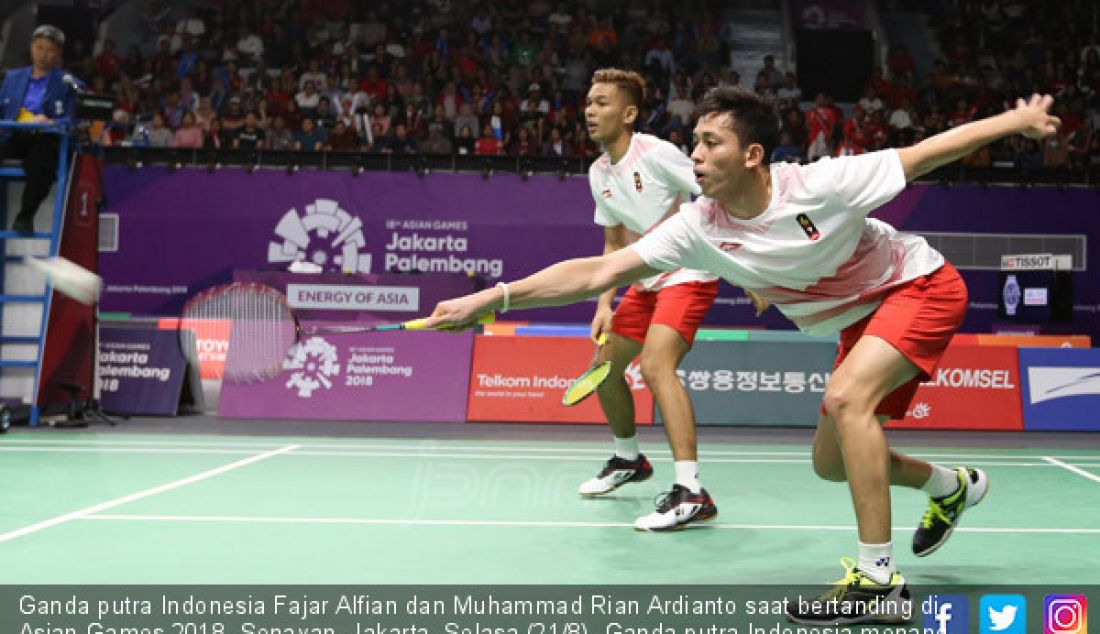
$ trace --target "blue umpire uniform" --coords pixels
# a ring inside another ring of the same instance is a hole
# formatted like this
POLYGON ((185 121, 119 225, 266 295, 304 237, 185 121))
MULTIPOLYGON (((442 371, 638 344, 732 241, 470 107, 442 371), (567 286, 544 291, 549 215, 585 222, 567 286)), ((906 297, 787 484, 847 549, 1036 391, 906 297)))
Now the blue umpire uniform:
MULTIPOLYGON (((43 115, 59 125, 71 125, 74 121, 77 99, 76 90, 65 80, 66 72, 55 67, 36 79, 33 74, 34 66, 29 66, 8 71, 0 88, 0 121, 28 121, 32 115, 43 115)), ((38 207, 48 195, 55 179, 58 158, 59 144, 57 135, 30 131, 21 131, 3 127, 0 131, 0 157, 21 159, 26 178, 22 202, 13 228, 23 233, 33 232, 33 220, 38 207)), ((39 38, 45 38, 63 48, 65 36, 55 27, 44 25, 35 30, 32 36, 32 43, 39 38)))

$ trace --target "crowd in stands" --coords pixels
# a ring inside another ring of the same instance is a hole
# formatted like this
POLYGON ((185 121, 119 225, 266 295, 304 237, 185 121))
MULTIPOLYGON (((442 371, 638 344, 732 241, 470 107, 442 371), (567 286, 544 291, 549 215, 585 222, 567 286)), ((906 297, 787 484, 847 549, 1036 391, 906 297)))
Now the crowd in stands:
POLYGON ((739 84, 776 97, 785 123, 774 160, 811 161, 826 155, 850 154, 910 144, 964 122, 1000 112, 1019 96, 1048 91, 1056 97, 1055 112, 1065 121, 1061 133, 1041 145, 1016 136, 963 159, 969 165, 1011 164, 1024 167, 1100 165, 1100 135, 1096 135, 1100 73, 1096 20, 1078 19, 1093 10, 1086 0, 1051 3, 993 0, 947 2, 935 16, 941 56, 932 72, 919 77, 913 59, 903 46, 893 46, 885 67, 869 77, 858 103, 844 111, 827 94, 802 95, 796 77, 765 57, 755 78, 744 80, 729 68, 729 27, 716 0, 549 1, 545 0, 402 0, 398 2, 354 3, 349 0, 203 0, 191 6, 151 5, 144 43, 119 51, 111 39, 102 42, 96 55, 80 52, 68 65, 96 91, 116 95, 119 109, 101 141, 163 147, 451 154, 494 154, 593 157, 601 150, 587 138, 583 120, 584 98, 593 70, 607 66, 639 69, 647 79, 648 94, 636 128, 668 139, 688 153, 696 107, 704 92, 721 82, 739 84))

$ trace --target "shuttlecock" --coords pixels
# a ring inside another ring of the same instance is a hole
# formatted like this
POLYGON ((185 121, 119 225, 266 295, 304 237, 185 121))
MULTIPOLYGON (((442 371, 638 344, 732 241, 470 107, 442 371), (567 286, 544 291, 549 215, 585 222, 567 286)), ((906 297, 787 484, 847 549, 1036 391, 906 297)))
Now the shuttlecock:
POLYGON ((94 273, 67 259, 61 257, 41 258, 27 257, 26 262, 33 268, 43 273, 49 282, 53 289, 81 303, 88 305, 94 304, 98 301, 102 288, 102 278, 94 273))

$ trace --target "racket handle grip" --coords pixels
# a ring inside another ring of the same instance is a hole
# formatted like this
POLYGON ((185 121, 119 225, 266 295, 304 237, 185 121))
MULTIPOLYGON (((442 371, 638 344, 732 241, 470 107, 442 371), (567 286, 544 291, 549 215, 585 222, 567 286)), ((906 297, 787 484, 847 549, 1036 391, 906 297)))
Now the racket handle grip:
MULTIPOLYGON (((402 329, 407 330, 425 330, 429 329, 426 325, 428 321, 428 318, 420 318, 402 323, 402 329)), ((478 318, 477 323, 482 325, 494 323, 496 318, 495 313, 491 312, 478 318)))
POLYGON ((408 321, 407 321, 402 324, 402 329, 407 330, 423 330, 427 329, 426 324, 429 318, 420 318, 408 321))

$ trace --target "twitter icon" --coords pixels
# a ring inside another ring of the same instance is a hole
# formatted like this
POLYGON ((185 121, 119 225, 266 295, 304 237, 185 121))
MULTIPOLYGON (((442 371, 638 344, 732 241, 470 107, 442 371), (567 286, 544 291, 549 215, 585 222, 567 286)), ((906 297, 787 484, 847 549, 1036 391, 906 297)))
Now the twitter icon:
POLYGON ((984 595, 980 601, 980 634, 1026 634, 1026 599, 1022 595, 1004 594, 1005 595, 984 595))

